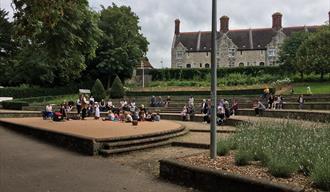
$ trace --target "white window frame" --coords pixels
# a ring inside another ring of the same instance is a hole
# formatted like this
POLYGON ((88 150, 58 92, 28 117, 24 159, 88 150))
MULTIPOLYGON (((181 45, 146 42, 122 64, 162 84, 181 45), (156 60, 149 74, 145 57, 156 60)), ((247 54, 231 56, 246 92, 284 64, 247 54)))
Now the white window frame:
POLYGON ((276 55, 276 49, 274 48, 270 48, 270 50, 269 48, 267 52, 269 57, 275 57, 276 55))
POLYGON ((234 48, 229 48, 228 51, 228 56, 231 57, 235 57, 236 49, 234 48))

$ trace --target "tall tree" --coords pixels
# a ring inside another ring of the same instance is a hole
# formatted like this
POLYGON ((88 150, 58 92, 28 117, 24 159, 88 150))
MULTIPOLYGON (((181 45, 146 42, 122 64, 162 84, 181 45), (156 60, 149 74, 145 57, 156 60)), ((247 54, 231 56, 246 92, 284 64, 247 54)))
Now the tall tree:
POLYGON ((16 68, 18 69, 16 78, 24 82, 34 84, 50 84, 54 82, 58 84, 64 84, 80 76, 80 72, 86 68, 85 59, 94 57, 97 46, 97 40, 101 33, 97 25, 97 15, 89 9, 87 0, 52 0, 46 1, 24 0, 13 0, 16 11, 14 16, 15 20, 15 31, 21 50, 17 58, 16 68))
POLYGON ((307 40, 302 43, 297 52, 297 58, 301 61, 303 61, 309 64, 312 70, 320 74, 320 77, 322 81, 326 73, 330 73, 330 26, 324 26, 322 29, 315 33, 310 36, 307 40))
POLYGON ((298 49, 303 42, 307 39, 310 34, 307 32, 295 32, 297 33, 293 33, 290 37, 285 40, 281 47, 280 53, 280 57, 279 59, 282 64, 282 68, 285 72, 290 73, 294 73, 298 72, 301 74, 301 78, 303 78, 304 71, 305 72, 306 72, 308 65, 305 65, 306 62, 296 62, 296 54, 298 49))
POLYGON ((11 58, 15 50, 15 46, 12 40, 11 33, 12 35, 12 24, 8 19, 8 12, 2 9, 0 9, 0 75, 0 85, 7 85, 10 83, 9 80, 12 73, 12 68, 11 66, 12 62, 11 58))
POLYGON ((133 12, 130 7, 124 6, 119 7, 114 3, 107 8, 102 7, 100 18, 99 27, 104 33, 99 47, 96 52, 97 56, 95 62, 100 73, 107 76, 107 88, 109 88, 112 80, 113 80, 117 74, 122 80, 131 78, 135 65, 138 64, 143 56, 147 51, 149 43, 140 31, 139 20, 138 16, 133 12))

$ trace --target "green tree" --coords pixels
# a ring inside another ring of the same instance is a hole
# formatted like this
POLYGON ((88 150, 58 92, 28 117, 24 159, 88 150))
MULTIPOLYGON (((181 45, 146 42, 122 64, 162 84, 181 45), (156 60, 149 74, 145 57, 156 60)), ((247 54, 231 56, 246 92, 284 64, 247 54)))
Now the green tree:
POLYGON ((125 94, 125 92, 122 81, 120 79, 118 76, 116 76, 111 87, 110 93, 110 97, 113 98, 123 98, 125 94))
POLYGON ((297 51, 297 54, 296 54, 298 61, 303 61, 310 65, 311 70, 316 72, 320 74, 320 77, 322 81, 323 79, 325 74, 329 73, 330 71, 330 27, 325 25, 322 29, 315 33, 311 35, 310 36, 307 40, 303 42, 297 51))
POLYGON ((99 27, 104 33, 99 47, 96 52, 97 56, 95 62, 100 73, 107 76, 107 88, 109 88, 112 80, 117 75, 123 80, 131 78, 135 65, 139 63, 144 53, 146 53, 148 48, 148 42, 140 31, 139 20, 138 16, 132 12, 131 7, 123 6, 118 7, 115 3, 110 6, 102 9, 100 17, 99 27))
POLYGON ((0 85, 6 85, 10 84, 10 79, 9 77, 13 74, 12 67, 12 55, 14 54, 15 50, 15 46, 12 40, 12 39, 11 35, 13 31, 12 27, 12 23, 7 20, 8 12, 2 9, 0 9, 0 75, 0 85))
POLYGON ((100 37, 101 33, 97 25, 98 18, 96 13, 92 12, 88 6, 88 0, 68 0, 46 1, 24 0, 13 0, 16 11, 14 15, 15 21, 14 25, 17 39, 19 40, 20 52, 17 56, 16 68, 18 69, 15 78, 25 83, 36 84, 49 84, 55 82, 58 84, 64 84, 79 77, 81 72, 86 68, 85 62, 86 58, 93 58, 98 44, 96 40, 100 37))
POLYGON ((294 73, 299 72, 301 76, 302 80, 303 79, 303 75, 306 71, 308 67, 305 62, 301 61, 300 62, 296 62, 296 54, 298 49, 303 42, 307 39, 310 34, 307 32, 295 32, 297 33, 293 33, 290 37, 285 40, 281 47, 279 55, 279 60, 282 64, 282 68, 285 72, 290 73, 294 73))
POLYGON ((102 101, 100 100, 105 99, 106 95, 106 93, 104 87, 102 83, 99 79, 96 79, 94 86, 93 85, 92 90, 91 92, 94 97, 96 101, 102 101))

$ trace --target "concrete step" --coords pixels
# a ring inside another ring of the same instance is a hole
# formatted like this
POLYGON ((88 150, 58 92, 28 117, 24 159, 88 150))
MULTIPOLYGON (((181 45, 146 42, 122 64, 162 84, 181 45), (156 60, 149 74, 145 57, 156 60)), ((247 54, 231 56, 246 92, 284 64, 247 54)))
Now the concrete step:
POLYGON ((175 133, 168 134, 165 134, 158 136, 146 138, 139 139, 127 141, 109 142, 103 144, 103 148, 107 150, 111 149, 124 148, 134 145, 139 145, 143 144, 144 145, 149 143, 153 143, 161 141, 168 140, 172 138, 181 136, 186 134, 190 131, 186 129, 182 130, 184 131, 180 131, 175 133))
POLYGON ((107 156, 128 152, 140 150, 151 148, 158 147, 166 145, 169 145, 173 142, 171 141, 168 140, 160 142, 146 144, 144 145, 132 146, 123 148, 111 149, 102 149, 100 150, 100 154, 106 157, 107 156))

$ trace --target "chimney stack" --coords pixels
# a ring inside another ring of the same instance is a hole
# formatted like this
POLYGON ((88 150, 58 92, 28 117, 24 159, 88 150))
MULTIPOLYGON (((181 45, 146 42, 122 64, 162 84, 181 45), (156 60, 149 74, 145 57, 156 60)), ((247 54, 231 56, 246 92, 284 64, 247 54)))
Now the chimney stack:
POLYGON ((180 33, 180 21, 181 20, 177 19, 175 21, 175 35, 179 35, 180 33))
POLYGON ((227 33, 229 30, 229 17, 227 16, 222 16, 220 19, 220 32, 225 33, 227 33))
POLYGON ((281 29, 282 27, 282 14, 278 12, 277 12, 273 14, 272 17, 273 21, 272 19, 272 28, 277 31, 281 29))

